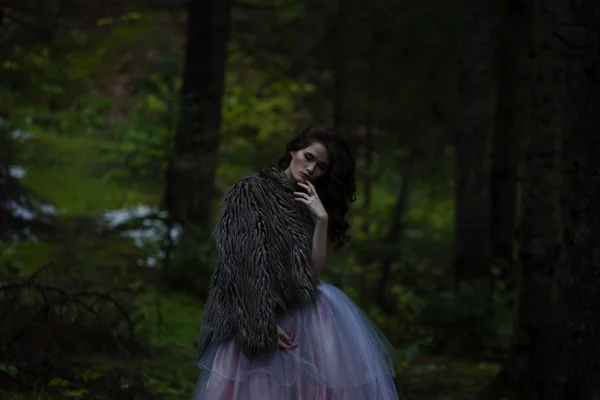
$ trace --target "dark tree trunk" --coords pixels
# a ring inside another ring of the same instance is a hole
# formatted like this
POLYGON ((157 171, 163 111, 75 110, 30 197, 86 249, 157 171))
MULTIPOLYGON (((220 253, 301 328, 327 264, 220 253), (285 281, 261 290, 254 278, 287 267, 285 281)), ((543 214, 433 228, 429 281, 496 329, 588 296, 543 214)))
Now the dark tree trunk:
POLYGON ((559 203, 560 189, 560 142, 565 124, 563 106, 566 85, 561 71, 564 67, 558 55, 559 43, 552 35, 556 28, 559 15, 557 4, 560 0, 546 3, 547 7, 542 6, 541 0, 535 0, 532 5, 531 21, 535 21, 532 46, 531 85, 531 134, 527 149, 526 168, 523 186, 523 203, 519 231, 519 267, 514 342, 503 370, 481 394, 481 399, 501 399, 508 392, 510 398, 527 400, 551 400, 540 392, 540 388, 547 392, 554 384, 550 375, 551 364, 559 363, 551 349, 555 348, 559 330, 555 316, 556 294, 556 273, 561 253, 561 212, 559 203))
MULTIPOLYGON (((596 0, 584 0, 577 2, 566 2, 570 7, 566 23, 558 33, 564 39, 563 56, 567 62, 568 92, 563 104, 567 107, 570 124, 565 135, 564 152, 563 216, 565 222, 564 237, 564 262, 558 274, 559 298, 558 314, 563 332, 553 349, 547 351, 558 353, 554 358, 559 360, 550 371, 550 379, 557 382, 555 391, 545 393, 539 389, 548 400, 566 399, 573 400, 600 399, 600 315, 598 308, 600 301, 600 89, 600 8, 596 0)), ((538 368, 543 359, 535 363, 533 367, 538 368)))
POLYGON ((560 145, 565 125, 565 117, 563 104, 566 84, 560 70, 565 67, 558 56, 559 44, 551 34, 560 15, 555 7, 548 3, 549 8, 537 3, 533 13, 535 18, 540 17, 535 28, 533 47, 531 138, 528 148, 524 186, 522 217, 519 228, 519 264, 515 341, 509 379, 517 389, 516 393, 524 399, 549 399, 540 393, 538 388, 543 387, 548 390, 553 384, 548 372, 552 364, 559 362, 549 350, 556 346, 558 327, 554 307, 556 303, 556 273, 561 254, 561 244, 560 235, 562 223, 559 201, 561 176, 560 145))
POLYGON ((579 2, 580 9, 575 12, 568 0, 536 1, 534 9, 536 20, 533 48, 534 76, 532 87, 533 110, 532 139, 529 152, 523 215, 520 231, 520 252, 521 270, 519 284, 515 338, 508 360, 499 376, 483 392, 479 399, 556 400, 588 400, 600 398, 600 320, 596 309, 600 299, 600 260, 597 249, 600 238, 600 138, 600 67, 598 59, 598 7, 590 1, 579 2))
POLYGON ((338 7, 335 25, 334 56, 334 77, 333 100, 333 124, 335 128, 340 129, 342 126, 343 88, 344 83, 345 55, 345 46, 344 33, 345 25, 344 0, 338 0, 338 7))
POLYGON ((566 83, 564 73, 565 64, 560 55, 563 46, 552 34, 557 31, 560 19, 565 17, 561 6, 562 0, 554 0, 546 3, 541 0, 535 0, 533 11, 535 25, 533 37, 532 108, 532 135, 528 159, 528 178, 524 185, 525 189, 523 213, 520 229, 520 266, 515 339, 509 373, 509 381, 514 390, 513 395, 516 399, 551 399, 547 395, 555 391, 556 382, 551 375, 552 366, 560 363, 555 350, 562 339, 559 320, 556 315, 558 302, 557 275, 561 254, 561 241, 562 219, 559 200, 561 180, 560 147, 566 125, 565 106, 566 83))
MULTIPOLYGON (((375 140, 374 136, 375 122, 375 97, 377 81, 376 74, 376 46, 372 46, 368 54, 368 66, 367 89, 367 95, 369 100, 366 105, 366 124, 363 145, 365 158, 364 179, 364 206, 366 218, 362 229, 365 233, 369 231, 370 225, 370 220, 369 215, 371 207, 373 180, 374 182, 373 157, 375 150, 375 140)), ((374 40, 377 35, 373 35, 374 40)))
POLYGON ((490 155, 495 109, 496 78, 495 73, 495 32, 498 18, 495 2, 472 0, 464 0, 463 9, 466 17, 463 32, 459 84, 462 112, 454 144, 456 153, 455 232, 455 257, 454 261, 457 287, 462 283, 488 280, 491 255, 490 189, 490 155))
POLYGON ((219 133, 224 82, 224 75, 230 29, 230 12, 233 0, 190 0, 189 4, 186 47, 182 89, 180 117, 175 132, 173 157, 167 172, 164 202, 173 222, 189 223, 206 230, 211 223, 215 175, 219 142, 219 133))
POLYGON ((529 94, 527 77, 530 42, 526 39, 531 37, 532 20, 525 0, 507 0, 498 55, 499 63, 499 73, 495 125, 493 140, 491 184, 491 201, 492 249, 495 260, 510 271, 514 261, 514 249, 517 212, 518 178, 519 165, 522 161, 522 145, 526 136, 529 117, 529 94))
POLYGON ((368 233, 371 225, 369 215, 370 217, 373 184, 374 178, 373 167, 374 141, 374 137, 373 132, 374 128, 372 119, 368 115, 365 129, 364 142, 365 168, 363 172, 364 176, 364 209, 366 217, 363 226, 363 232, 368 233))
POLYGON ((399 189, 393 213, 391 219, 391 224, 388 232, 383 242, 387 248, 382 258, 378 283, 375 289, 374 297, 381 309, 393 315, 396 308, 395 302, 389 300, 389 284, 392 279, 392 267, 394 262, 400 259, 400 251, 391 252, 390 248, 399 249, 402 244, 406 228, 406 212, 407 212, 413 173, 413 161, 409 160, 404 172, 402 183, 399 189))

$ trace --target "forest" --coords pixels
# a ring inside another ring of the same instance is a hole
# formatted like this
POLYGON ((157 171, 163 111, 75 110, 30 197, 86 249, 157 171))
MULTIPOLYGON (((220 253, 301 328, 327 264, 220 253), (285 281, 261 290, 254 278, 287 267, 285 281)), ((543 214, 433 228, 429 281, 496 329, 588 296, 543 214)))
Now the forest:
POLYGON ((196 365, 199 328, 215 257, 210 236, 225 192, 237 180, 277 161, 289 140, 310 124, 337 127, 348 138, 357 161, 357 199, 352 207, 351 242, 338 252, 330 251, 322 279, 340 288, 360 306, 393 344, 397 391, 402 400, 600 400, 600 17, 600 7, 595 0, 423 0, 419 1, 293 0, 0 0, 0 399, 190 399, 200 371, 196 365))

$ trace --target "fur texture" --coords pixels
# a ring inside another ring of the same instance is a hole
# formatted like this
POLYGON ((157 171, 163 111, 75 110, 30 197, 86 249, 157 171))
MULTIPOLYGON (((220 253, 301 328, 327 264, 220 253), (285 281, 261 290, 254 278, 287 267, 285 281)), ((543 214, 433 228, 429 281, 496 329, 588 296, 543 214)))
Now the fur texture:
POLYGON ((252 359, 269 353, 277 348, 276 315, 313 302, 316 294, 317 280, 313 272, 311 256, 314 225, 310 212, 303 204, 295 201, 293 195, 294 187, 287 182, 282 171, 273 167, 265 171, 248 176, 232 186, 225 197, 217 224, 213 234, 218 262, 209 284, 209 290, 200 334, 199 349, 201 356, 208 347, 232 336, 236 339, 246 357, 252 359))

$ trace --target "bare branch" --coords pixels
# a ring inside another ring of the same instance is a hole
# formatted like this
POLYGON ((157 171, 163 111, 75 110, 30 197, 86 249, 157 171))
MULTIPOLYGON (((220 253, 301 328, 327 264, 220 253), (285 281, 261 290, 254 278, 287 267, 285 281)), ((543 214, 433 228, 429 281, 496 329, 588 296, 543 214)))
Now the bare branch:
POLYGON ((4 18, 24 27, 41 37, 47 36, 47 33, 34 27, 28 23, 8 13, 4 10, 3 13, 4 18))
POLYGON ((590 40, 590 43, 586 45, 578 45, 570 42, 565 38, 556 32, 552 34, 554 36, 567 46, 567 47, 580 50, 586 50, 591 48, 593 44, 590 40))

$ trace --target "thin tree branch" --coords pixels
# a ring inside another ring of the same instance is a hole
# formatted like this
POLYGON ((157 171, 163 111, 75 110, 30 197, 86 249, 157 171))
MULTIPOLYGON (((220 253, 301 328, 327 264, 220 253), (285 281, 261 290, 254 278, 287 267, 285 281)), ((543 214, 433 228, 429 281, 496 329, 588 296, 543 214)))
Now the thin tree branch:
POLYGON ((582 50, 586 50, 591 48, 593 44, 591 40, 590 43, 586 45, 577 45, 570 42, 565 38, 558 33, 554 31, 553 35, 569 48, 577 49, 582 50))
POLYGON ((4 11, 3 12, 4 19, 5 18, 14 22, 15 23, 24 27, 41 37, 47 36, 47 33, 34 27, 28 23, 4 11))

